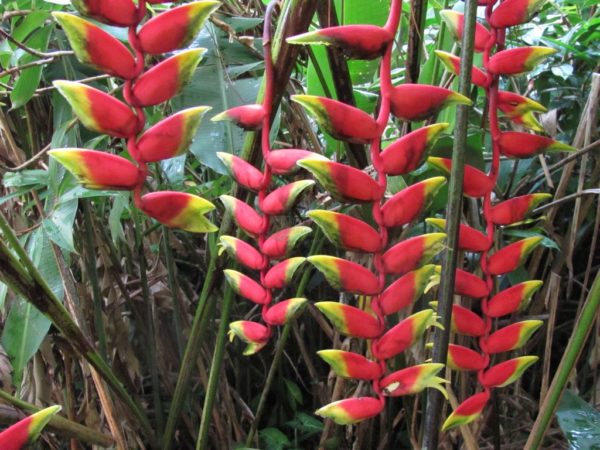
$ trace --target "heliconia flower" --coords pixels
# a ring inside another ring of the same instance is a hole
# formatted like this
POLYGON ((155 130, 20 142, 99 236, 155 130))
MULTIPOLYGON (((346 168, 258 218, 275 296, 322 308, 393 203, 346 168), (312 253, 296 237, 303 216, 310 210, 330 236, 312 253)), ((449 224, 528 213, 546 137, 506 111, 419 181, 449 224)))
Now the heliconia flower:
POLYGON ((200 48, 183 51, 161 62, 142 74, 136 81, 133 88, 133 96, 138 106, 150 106, 157 105, 166 101, 176 95, 192 76, 206 49, 200 48))
POLYGON ((20 450, 33 441, 37 440, 43 429, 53 417, 56 414, 61 410, 61 406, 56 405, 41 410, 19 421, 11 426, 0 432, 0 447, 3 450, 20 450))
MULTIPOLYGON (((441 10, 440 15, 457 41, 461 42, 464 28, 464 14, 453 10, 441 10)), ((474 52, 483 52, 487 43, 491 36, 489 31, 484 26, 477 22, 475 26, 474 45, 474 52)))
POLYGON ((278 188, 268 194, 264 199, 261 206, 262 212, 270 216, 285 214, 292 208, 298 197, 304 190, 310 186, 314 185, 314 180, 298 180, 278 188))
POLYGON ((223 163, 238 184, 252 191, 258 191, 262 188, 264 177, 261 171, 243 159, 232 154, 221 152, 217 152, 217 156, 223 163))
POLYGON ((419 121, 424 120, 433 115, 438 113, 441 109, 453 104, 460 104, 471 105, 472 101, 468 98, 460 94, 450 90, 436 86, 420 84, 405 83, 395 87, 391 95, 391 111, 393 115, 402 120, 411 121, 419 121))
POLYGON ((204 114, 212 108, 205 106, 201 106, 183 110, 159 122, 144 132, 137 142, 137 146, 139 154, 140 160, 146 162, 155 162, 181 155, 186 152, 194 137, 204 114))
POLYGON ((473 350, 466 347, 454 344, 449 344, 447 356, 447 365, 450 369, 458 371, 477 371, 485 368, 487 365, 485 358, 480 354, 473 350))
POLYGON ((96 132, 120 138, 125 138, 137 132, 137 118, 128 106, 111 96, 99 90, 80 83, 61 80, 57 80, 52 83, 66 99, 76 115, 86 128, 96 132))
POLYGON ((382 374, 382 369, 378 363, 370 360, 359 354, 341 350, 331 350, 320 350, 317 353, 325 362, 329 364, 336 374, 341 377, 350 378, 361 380, 374 380, 380 378, 382 374))
POLYGON ((478 277, 466 271, 459 269, 457 269, 455 273, 455 284, 454 286, 455 294, 475 298, 481 298, 489 295, 489 289, 485 281, 478 277))
POLYGON ((385 272, 389 274, 403 274, 413 270, 427 263, 443 249, 446 236, 444 233, 431 233, 413 237, 400 242, 392 247, 383 254, 383 263, 385 272))
MULTIPOLYGON (((463 187, 463 191, 466 196, 477 198, 485 196, 488 193, 494 188, 494 184, 493 180, 480 170, 470 165, 465 165, 464 168, 463 187)), ((447 158, 429 157, 427 160, 430 164, 448 174, 450 174, 452 166, 452 160, 447 158)))
POLYGON ((442 431, 446 431, 457 426, 466 425, 474 421, 480 416, 488 401, 489 401, 490 395, 488 391, 483 391, 468 398, 460 404, 446 420, 442 427, 442 431))
POLYGON ((326 255, 315 255, 307 258, 309 262, 315 266, 325 277, 329 283, 337 290, 345 292, 367 295, 376 295, 379 291, 379 283, 377 277, 369 270, 359 264, 344 259, 326 255))
POLYGON ((266 256, 273 259, 281 259, 290 253, 298 241, 312 231, 309 227, 303 226, 295 226, 278 231, 267 238, 261 247, 261 252, 266 256))
POLYGON ((257 304, 261 305, 266 304, 270 301, 270 297, 262 286, 251 278, 237 271, 230 269, 225 269, 223 272, 228 283, 235 292, 241 296, 257 304))
POLYGON ((318 302, 314 304, 332 323, 339 332, 345 335, 365 339, 371 339, 379 337, 382 333, 384 329, 384 325, 378 321, 378 319, 370 314, 358 308, 337 302, 329 301, 324 302, 318 302))
POLYGON ((290 320, 294 319, 302 310, 306 306, 308 302, 306 298, 292 298, 277 303, 269 308, 264 315, 264 320, 269 324, 273 326, 280 326, 285 324, 290 320))
POLYGON ((248 344, 243 354, 248 355, 254 354, 263 348, 269 340, 270 334, 268 328, 260 323, 249 321, 237 321, 229 324, 230 331, 229 332, 230 341, 233 341, 236 336, 244 342, 248 344))
POLYGON ((269 153, 266 158, 266 162, 270 167, 273 174, 278 175, 285 175, 290 174, 298 170, 300 168, 297 164, 298 161, 306 158, 320 158, 327 159, 323 156, 308 150, 298 149, 287 149, 283 150, 274 150, 269 153))
MULTIPOLYGON (((476 229, 464 224, 459 224, 459 239, 458 246, 460 250, 465 251, 475 252, 477 253, 485 251, 489 249, 491 245, 485 234, 476 229)), ((443 232, 446 227, 446 220, 438 218, 428 218, 424 220, 443 232)))
POLYGON ((407 224, 418 218, 421 213, 429 206, 434 196, 446 182, 446 177, 434 177, 414 184, 400 191, 387 200, 381 209, 383 220, 383 225, 390 228, 407 224))
POLYGON ((265 221, 263 217, 257 213, 254 209, 244 202, 234 197, 227 195, 221 195, 219 198, 227 210, 233 217, 238 226, 244 230, 248 234, 254 238, 263 232, 265 225, 265 221))
POLYGON ((525 370, 539 359, 538 356, 523 356, 508 360, 491 367, 483 373, 482 380, 482 384, 488 388, 497 387, 504 387, 520 378, 525 370))
POLYGON ((354 203, 359 202, 371 202, 379 200, 382 195, 382 189, 374 179, 364 172, 351 166, 327 160, 321 159, 308 158, 300 160, 297 164, 311 172, 319 182, 332 196, 341 201, 354 203))
POLYGON ((415 170, 424 162, 426 153, 433 147, 440 133, 446 129, 449 125, 448 123, 439 123, 423 127, 411 132, 397 140, 382 151, 381 156, 384 171, 389 175, 403 175, 415 170))
POLYGON ((385 360, 393 357, 401 353, 414 344, 430 326, 437 324, 435 315, 433 309, 425 309, 414 314, 401 321, 396 325, 383 334, 377 342, 373 344, 372 351, 374 356, 379 360, 385 360))
POLYGON ((290 283, 297 269, 304 263, 306 259, 302 257, 294 257, 282 261, 270 268, 266 274, 264 279, 263 286, 268 289, 282 289, 290 283))
POLYGON ((544 283, 540 280, 530 280, 513 286, 500 292, 490 299, 488 303, 488 316, 495 318, 504 316, 523 309, 527 306, 531 298, 534 294, 544 283))
POLYGON ((489 257, 487 262, 488 272, 492 275, 501 275, 515 270, 524 262, 527 257, 541 242, 544 237, 538 236, 532 237, 520 240, 502 248, 489 257))
POLYGON ((556 52, 556 50, 548 47, 537 47, 519 47, 501 51, 493 55, 490 59, 487 68, 492 73, 502 75, 518 75, 533 70, 542 60, 556 52))
POLYGON ((138 34, 143 52, 156 55, 187 47, 192 41, 204 23, 208 16, 220 6, 220 3, 216 1, 198 1, 173 8, 155 16, 143 25, 139 31, 138 34))
POLYGON ((78 60, 93 67, 102 72, 125 79, 132 79, 135 75, 135 61, 133 56, 126 46, 114 37, 97 26, 77 16, 60 12, 52 12, 53 16, 61 25, 78 60))
POLYGON ((333 402, 315 411, 316 415, 333 420, 336 424, 345 425, 354 424, 376 416, 384 409, 384 403, 378 399, 370 397, 354 397, 333 402))
POLYGON ((532 112, 547 112, 547 109, 542 105, 528 98, 512 92, 506 91, 498 91, 498 107, 511 121, 515 123, 536 131, 545 131, 532 112))
POLYGON ((221 236, 220 241, 222 248, 228 252, 232 256, 241 264, 253 270, 261 270, 265 268, 267 264, 267 260, 258 250, 248 243, 232 236, 221 236))
POLYGON ((528 133, 518 132, 502 132, 498 142, 501 153, 506 156, 517 158, 528 158, 547 151, 559 151, 568 152, 577 150, 574 147, 552 139, 542 136, 528 133))
POLYGON ((311 210, 307 214, 321 229, 330 241, 337 246, 347 250, 374 253, 378 251, 381 246, 381 242, 379 234, 375 229, 363 221, 347 215, 326 210, 311 210))
POLYGON ((337 139, 354 143, 364 144, 379 135, 379 128, 374 118, 360 109, 329 98, 307 95, 293 95, 291 99, 305 107, 323 129, 332 136, 337 139))
POLYGON ((125 158, 104 152, 82 149, 69 148, 63 149, 52 150, 48 152, 51 156, 61 163, 66 169, 74 175, 78 182, 88 189, 129 190, 133 189, 137 183, 139 178, 139 172, 137 167, 125 158))
POLYGON ((546 193, 538 193, 534 194, 530 194, 517 197, 499 203, 492 207, 490 217, 493 222, 497 225, 511 225, 523 221, 527 216, 530 213, 542 202, 551 199, 553 195, 546 193))
POLYGON ((137 24, 138 20, 137 15, 137 10, 132 0, 72 0, 72 5, 83 15, 91 17, 101 22, 124 27, 137 24))
POLYGON ((522 24, 528 22, 541 7, 545 2, 547 0, 506 0, 498 5, 498 6, 492 13, 488 20, 491 26, 495 28, 506 28, 522 24))
POLYGON ((470 310, 460 305, 453 305, 451 321, 453 331, 459 334, 476 337, 482 336, 485 332, 485 324, 482 318, 470 310))
POLYGON ((214 122, 227 120, 233 122, 238 126, 246 130, 260 130, 262 127, 265 114, 265 110, 262 105, 256 104, 249 104, 231 108, 215 116, 210 120, 214 122))
POLYGON ((212 203, 198 196, 186 193, 175 191, 161 191, 146 194, 142 198, 142 210, 148 215, 163 224, 169 227, 176 228, 192 232, 200 233, 213 232, 219 229, 202 215, 216 208, 212 203))
POLYGON ((381 56, 394 37, 389 31, 382 27, 371 25, 346 25, 325 28, 291 37, 287 38, 287 42, 293 44, 301 44, 305 45, 314 44, 330 45, 341 50, 346 57, 354 59, 370 60, 381 56))
POLYGON ((436 375, 444 368, 444 364, 434 363, 424 363, 399 370, 392 373, 383 378, 380 383, 385 396, 397 397, 407 395, 413 395, 421 392, 427 388, 433 388, 439 390, 448 399, 448 395, 442 384, 448 381, 436 375))
POLYGON ((485 352, 491 354, 504 352, 514 350, 522 347, 531 337, 535 331, 543 325, 543 321, 537 320, 526 320, 509 325, 498 330, 491 335, 489 337, 485 343, 485 352))
MULTIPOLYGON (((447 71, 453 74, 458 76, 460 73, 460 69, 461 59, 457 56, 450 53, 439 50, 435 50, 435 53, 440 59, 444 65, 447 71)), ((488 79, 486 73, 479 68, 473 65, 471 73, 471 82, 477 86, 482 87, 486 87, 488 83, 488 79)))
POLYGON ((395 313, 417 301, 423 294, 436 272, 436 266, 432 264, 427 264, 400 277, 384 290, 379 299, 380 304, 383 314, 387 315, 395 313))

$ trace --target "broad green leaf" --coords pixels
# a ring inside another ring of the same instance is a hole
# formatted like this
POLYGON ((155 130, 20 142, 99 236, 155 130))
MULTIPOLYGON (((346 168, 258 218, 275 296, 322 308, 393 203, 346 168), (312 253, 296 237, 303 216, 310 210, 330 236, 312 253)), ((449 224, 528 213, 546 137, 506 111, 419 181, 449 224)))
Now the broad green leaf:
POLYGON ((262 444, 260 449, 269 450, 282 450, 290 447, 291 443, 285 434, 278 429, 273 427, 269 427, 261 430, 260 429, 259 436, 262 444))
POLYGON ((600 413, 581 398, 570 390, 566 390, 563 395, 556 413, 559 424, 569 443, 571 449, 592 450, 600 450, 600 413))
POLYGON ((63 249, 69 252, 75 252, 73 240, 73 229, 75 217, 77 211, 78 203, 77 199, 61 202, 51 211, 49 216, 42 222, 44 229, 50 239, 63 249))

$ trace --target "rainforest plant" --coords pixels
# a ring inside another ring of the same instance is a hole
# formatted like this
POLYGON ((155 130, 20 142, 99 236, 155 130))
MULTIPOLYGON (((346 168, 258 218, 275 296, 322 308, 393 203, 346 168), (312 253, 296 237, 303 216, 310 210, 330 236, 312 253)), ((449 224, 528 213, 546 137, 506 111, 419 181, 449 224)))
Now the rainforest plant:
POLYGON ((148 164, 177 156, 186 151, 205 112, 210 108, 201 106, 187 109, 164 119, 147 129, 144 108, 162 104, 175 96, 193 74, 205 50, 200 48, 182 51, 156 64, 148 65, 146 59, 184 48, 190 44, 206 19, 220 4, 214 1, 202 1, 181 5, 156 15, 147 21, 147 3, 156 4, 163 2, 140 0, 135 4, 130 0, 103 2, 79 0, 72 2, 80 13, 110 25, 128 28, 129 48, 98 26, 78 16, 57 12, 53 15, 62 27, 78 59, 100 71, 124 80, 122 87, 124 102, 102 91, 80 83, 65 81, 54 81, 55 85, 72 107, 79 120, 90 130, 126 140, 126 148, 134 163, 123 157, 105 152, 85 149, 62 149, 49 151, 50 155, 60 162, 88 189, 127 190, 132 191, 135 206, 164 225, 193 232, 214 232, 217 228, 203 215, 214 209, 214 205, 201 197, 184 192, 168 191, 153 192, 142 195, 148 174, 148 164))
MULTIPOLYGON (((572 147, 542 136, 522 131, 500 131, 498 111, 502 112, 517 128, 527 128, 533 131, 543 130, 533 113, 546 111, 543 106, 532 100, 512 92, 499 90, 500 76, 518 75, 532 70, 541 60, 556 51, 550 48, 534 47, 504 48, 506 28, 526 23, 542 5, 543 1, 525 0, 505 0, 495 8, 496 1, 478 2, 486 6, 485 15, 489 30, 479 23, 475 30, 475 51, 483 52, 483 69, 472 67, 472 82, 485 90, 491 139, 492 159, 490 170, 487 174, 467 164, 464 175, 464 195, 481 200, 485 234, 463 224, 459 231, 459 250, 480 253, 479 263, 484 280, 462 270, 457 271, 455 293, 481 300, 481 316, 460 305, 454 305, 452 311, 452 325, 455 333, 478 338, 479 353, 467 347, 451 344, 448 353, 448 364, 452 369, 476 371, 481 390, 464 400, 445 421, 443 430, 470 423, 481 415, 489 401, 491 389, 507 386, 519 379, 527 368, 537 361, 538 356, 520 356, 494 364, 494 355, 521 349, 543 323, 538 320, 523 320, 493 331, 493 320, 523 310, 543 282, 536 280, 522 282, 496 292, 496 278, 515 271, 542 240, 541 236, 530 237, 503 246, 498 240, 498 227, 515 226, 526 222, 528 216, 539 203, 550 198, 550 194, 536 193, 513 198, 493 204, 494 189, 497 183, 501 156, 512 158, 528 158, 546 151, 571 151, 572 147), (471 288, 469 293, 462 291, 466 281, 471 288), (469 244, 475 237, 478 244, 476 248, 469 244)), ((455 36, 461 39, 464 26, 464 16, 454 11, 443 11, 442 16, 455 36)), ((458 75, 460 69, 460 58, 444 52, 437 52, 449 71, 458 75)), ((430 163, 447 173, 451 168, 451 160, 443 158, 429 158, 430 163)))
POLYGON ((32 443, 38 439, 42 431, 55 414, 61 410, 61 406, 52 406, 41 410, 19 421, 11 426, 0 432, 0 447, 4 450, 20 450, 28 444, 32 443))
POLYGON ((427 328, 437 324, 434 309, 426 309, 413 313, 390 328, 386 326, 391 316, 413 305, 436 279, 437 267, 429 262, 443 249, 445 233, 424 234, 398 241, 390 239, 402 227, 407 227, 422 215, 439 189, 446 181, 444 177, 435 177, 413 184, 386 199, 388 177, 408 174, 421 166, 440 133, 449 125, 444 123, 430 125, 410 132, 382 150, 382 136, 388 125, 391 116, 404 121, 420 121, 430 117, 446 106, 455 103, 471 104, 469 99, 447 89, 426 85, 412 84, 392 85, 391 60, 394 40, 399 24, 402 5, 401 0, 393 0, 386 26, 350 25, 327 28, 290 38, 289 42, 297 44, 323 44, 340 48, 349 58, 362 59, 381 58, 379 77, 381 90, 378 110, 375 118, 352 106, 327 98, 303 95, 294 96, 293 100, 304 106, 326 132, 339 140, 368 145, 376 180, 363 171, 335 161, 311 158, 301 159, 298 164, 310 171, 331 196, 343 204, 371 204, 371 217, 376 227, 348 214, 324 210, 312 210, 308 214, 334 244, 344 250, 370 255, 369 268, 347 259, 324 255, 309 256, 309 260, 337 290, 359 296, 357 306, 330 301, 315 304, 343 335, 369 340, 369 358, 354 352, 338 350, 325 350, 318 353, 332 368, 338 376, 371 382, 374 396, 348 398, 331 403, 319 409, 316 414, 333 419, 337 424, 353 424, 377 415, 384 409, 386 396, 401 396, 419 393, 430 386, 445 393, 444 380, 437 375, 443 368, 442 364, 422 363, 388 373, 388 362, 421 340, 427 328))
POLYGON ((257 209, 234 196, 224 195, 220 199, 241 230, 256 242, 256 246, 232 236, 220 237, 221 244, 237 262, 247 269, 258 272, 258 280, 233 269, 223 271, 228 283, 238 295, 260 306, 262 323, 246 320, 231 322, 230 327, 231 340, 236 336, 248 344, 243 354, 250 355, 262 349, 269 341, 274 326, 280 326, 296 316, 306 302, 306 298, 294 298, 278 301, 273 305, 277 292, 285 289, 291 282, 295 272, 305 261, 304 257, 289 257, 298 241, 312 231, 307 226, 294 226, 274 231, 271 218, 289 213, 301 193, 314 184, 313 180, 297 180, 290 183, 278 182, 272 175, 282 177, 297 171, 296 161, 314 154, 308 150, 298 149, 272 150, 270 141, 271 121, 273 117, 274 73, 271 45, 272 38, 271 25, 272 15, 277 2, 273 1, 268 6, 265 15, 263 38, 265 65, 265 89, 262 104, 244 105, 230 109, 214 117, 212 121, 231 120, 244 129, 259 131, 264 165, 262 171, 240 157, 226 153, 217 153, 239 186, 257 194, 257 209))

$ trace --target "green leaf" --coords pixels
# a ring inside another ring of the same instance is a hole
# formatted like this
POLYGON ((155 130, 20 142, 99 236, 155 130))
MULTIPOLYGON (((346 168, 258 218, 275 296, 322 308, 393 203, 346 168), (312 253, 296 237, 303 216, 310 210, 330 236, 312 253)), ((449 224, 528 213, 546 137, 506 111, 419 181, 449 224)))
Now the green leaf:
POLYGON ((43 227, 50 239, 63 249, 69 252, 75 252, 73 240, 73 229, 75 217, 77 211, 78 203, 77 199, 67 201, 63 201, 55 207, 47 218, 42 221, 43 227))
MULTIPOLYGON (((24 367, 39 348, 50 327, 50 321, 29 302, 19 298, 11 305, 2 333, 1 341, 13 365, 13 385, 20 387, 24 367)), ((52 290, 59 298, 63 298, 63 284, 50 242, 43 229, 39 228, 32 233, 28 247, 28 253, 37 268, 52 290)))
POLYGON ((560 426, 572 449, 600 450, 600 413, 581 398, 570 390, 566 390, 563 395, 556 414, 560 426))
POLYGON ((264 429, 259 432, 259 437, 263 445, 260 447, 265 450, 282 450, 291 446, 289 439, 278 428, 269 427, 264 429))

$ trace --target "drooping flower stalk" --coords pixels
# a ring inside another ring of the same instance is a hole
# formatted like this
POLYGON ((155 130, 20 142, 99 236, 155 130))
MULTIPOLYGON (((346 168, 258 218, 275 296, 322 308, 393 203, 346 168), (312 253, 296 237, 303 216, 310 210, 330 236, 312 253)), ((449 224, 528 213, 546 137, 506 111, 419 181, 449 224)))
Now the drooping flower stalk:
POLYGON ((386 361, 403 352, 420 339, 428 327, 436 323, 435 311, 427 309, 412 314, 390 329, 386 329, 386 316, 397 313, 415 302, 436 277, 437 267, 428 262, 441 251, 445 234, 434 233, 412 237, 390 246, 388 237, 390 229, 407 225, 419 217, 446 180, 442 177, 431 178, 406 187, 386 201, 387 176, 407 174, 420 166, 437 137, 449 125, 436 124, 416 130, 382 149, 381 137, 387 126, 391 114, 403 120, 418 121, 437 113, 443 107, 456 102, 470 104, 470 100, 451 91, 433 86, 406 84, 394 87, 391 78, 391 58, 393 42, 400 20, 401 0, 393 0, 388 20, 384 27, 353 25, 328 28, 289 38, 291 43, 332 45, 341 49, 349 57, 367 59, 381 57, 379 109, 375 119, 361 110, 327 98, 300 95, 293 98, 311 113, 322 128, 337 139, 368 144, 376 176, 375 180, 364 172, 341 163, 319 159, 301 159, 298 164, 310 171, 333 198, 343 203, 370 203, 375 228, 348 214, 315 209, 308 214, 334 244, 342 249, 371 255, 372 270, 349 260, 325 255, 312 256, 307 258, 337 290, 371 298, 367 307, 361 308, 336 302, 320 302, 316 305, 343 335, 370 340, 371 359, 357 353, 338 350, 325 350, 318 353, 339 376, 370 381, 374 396, 354 397, 333 402, 319 409, 316 414, 330 418, 339 424, 352 424, 378 415, 385 407, 385 396, 399 396, 417 393, 429 387, 445 392, 442 384, 446 381, 437 376, 443 365, 431 363, 418 364, 388 374, 386 361), (387 286, 387 276, 393 276, 393 282, 387 286))
POLYGON ((229 269, 224 271, 227 280, 237 294, 261 306, 262 323, 251 321, 237 321, 230 324, 230 335, 232 339, 236 336, 248 344, 243 354, 252 355, 262 349, 268 342, 275 326, 283 325, 297 315, 306 303, 306 298, 293 298, 273 303, 276 292, 284 289, 291 282, 295 272, 306 260, 302 257, 288 257, 298 241, 312 231, 306 226, 294 226, 277 231, 272 230, 272 217, 288 213, 293 207, 299 195, 315 182, 311 180, 298 180, 273 189, 273 175, 286 175, 297 169, 295 161, 313 154, 306 150, 297 149, 287 150, 272 150, 270 140, 274 86, 274 70, 271 50, 272 30, 271 23, 276 1, 272 1, 266 9, 263 37, 265 64, 265 95, 260 105, 244 105, 230 109, 216 116, 212 120, 231 120, 244 129, 260 131, 261 135, 261 146, 264 166, 262 171, 239 157, 226 153, 217 154, 239 185, 258 194, 258 213, 252 206, 231 196, 223 195, 221 199, 239 227, 256 242, 257 246, 231 236, 221 236, 221 245, 245 268, 259 272, 259 280, 238 271, 229 269))
MULTIPOLYGON (((482 199, 486 242, 479 248, 481 268, 486 288, 468 293, 460 290, 458 272, 455 293, 481 299, 482 318, 458 304, 453 307, 452 325, 457 333, 478 338, 480 355, 466 347, 450 345, 447 364, 454 370, 475 370, 482 390, 463 401, 446 420, 443 426, 444 430, 471 422, 480 416, 490 399, 491 389, 505 386, 517 380, 529 366, 537 360, 538 356, 521 356, 491 366, 492 355, 521 348, 541 325, 542 321, 530 320, 514 323, 493 332, 493 319, 522 310, 535 292, 541 285, 541 281, 534 280, 517 284, 494 295, 496 277, 516 270, 541 241, 542 237, 532 237, 518 241, 492 252, 496 239, 497 226, 513 225, 523 221, 538 203, 548 198, 549 194, 532 194, 515 198, 492 205, 492 195, 498 179, 501 156, 527 158, 548 150, 569 151, 571 147, 544 137, 522 132, 502 132, 499 124, 498 109, 515 124, 536 131, 543 130, 532 112, 542 112, 546 109, 538 103, 514 93, 499 90, 500 75, 514 75, 529 71, 542 59, 555 51, 541 47, 526 47, 504 50, 506 27, 523 24, 543 2, 532 0, 505 0, 495 9, 496 0, 489 0, 486 4, 486 19, 490 27, 489 31, 481 25, 477 26, 475 41, 481 44, 474 50, 483 52, 483 70, 473 67, 473 83, 484 88, 489 108, 488 118, 492 147, 492 160, 489 172, 484 173, 470 166, 466 166, 464 195, 482 199)), ((454 12, 444 12, 443 17, 458 38, 462 35, 462 15, 454 12)), ((440 51, 438 55, 451 73, 459 74, 460 58, 440 51)), ((449 170, 449 161, 442 158, 431 158, 429 162, 445 171, 449 170)), ((461 244, 467 234, 461 225, 459 250, 475 251, 461 244)))
MULTIPOLYGON (((58 81, 53 83, 71 105, 76 115, 88 129, 114 137, 126 139, 128 152, 135 164, 122 157, 101 151, 82 149, 63 149, 49 151, 51 155, 60 162, 86 187, 91 189, 132 190, 135 206, 164 225, 193 232, 214 232, 217 228, 203 215, 214 209, 214 205, 201 197, 184 192, 164 191, 142 194, 148 173, 148 163, 156 162, 183 154, 191 142, 203 115, 210 107, 189 108, 164 119, 147 130, 144 108, 158 105, 171 99, 193 75, 205 49, 195 49, 182 51, 150 67, 146 66, 146 56, 170 52, 186 47, 193 39, 208 16, 219 6, 219 2, 207 0, 182 5, 159 14, 142 24, 147 16, 146 0, 139 0, 136 5, 130 0, 117 0, 109 4, 88 0, 80 0, 73 4, 82 13, 110 25, 128 27, 129 48, 94 24, 75 15, 57 12, 53 14, 64 30, 77 57, 80 61, 108 74, 123 79, 123 102, 97 89, 76 82, 58 81)), ((163 1, 148 0, 152 5, 163 1)))

